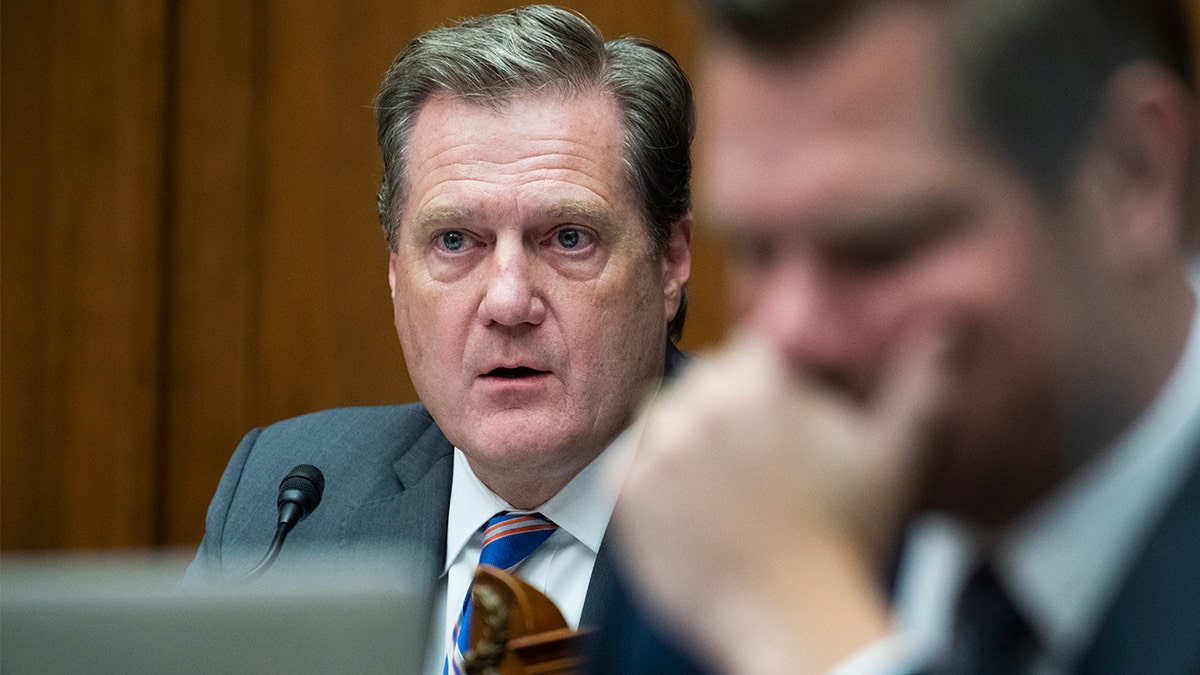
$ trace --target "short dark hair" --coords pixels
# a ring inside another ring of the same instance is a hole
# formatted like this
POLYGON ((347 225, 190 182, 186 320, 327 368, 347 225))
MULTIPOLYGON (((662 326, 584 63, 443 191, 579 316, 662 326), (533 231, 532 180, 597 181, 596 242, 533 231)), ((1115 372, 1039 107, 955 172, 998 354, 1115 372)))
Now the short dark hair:
POLYGON ((1192 52, 1186 10, 1181 0, 701 0, 719 28, 747 46, 759 50, 798 49, 809 46, 848 23, 867 9, 888 3, 918 2, 947 8, 954 23, 948 39, 949 60, 969 122, 1031 181, 1049 201, 1060 199, 1100 116, 1108 83, 1118 68, 1135 60, 1150 59, 1175 72, 1194 91, 1192 52))
MULTIPOLYGON (((487 106, 501 105, 519 94, 547 88, 569 94, 593 88, 611 94, 620 107, 625 134, 624 157, 629 183, 639 203, 655 256, 666 255, 673 225, 690 212, 691 143, 695 132, 695 110, 690 82, 674 58, 651 42, 633 36, 605 41, 597 27, 577 12, 544 5, 533 5, 496 14, 473 18, 418 34, 394 60, 383 79, 376 103, 378 141, 383 157, 384 173, 378 197, 378 213, 391 250, 398 246, 399 214, 406 196, 407 145, 420 107, 433 95, 442 94, 487 106)), ((679 309, 667 330, 672 340, 680 337, 686 312, 686 288, 679 309)))

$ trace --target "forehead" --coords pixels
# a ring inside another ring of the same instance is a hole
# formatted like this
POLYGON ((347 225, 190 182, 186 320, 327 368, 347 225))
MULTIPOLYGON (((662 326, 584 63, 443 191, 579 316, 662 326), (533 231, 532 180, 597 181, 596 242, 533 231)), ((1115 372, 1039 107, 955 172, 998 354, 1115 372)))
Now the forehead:
POLYGON ((550 157, 584 170, 607 173, 620 167, 623 128, 619 109, 612 95, 595 89, 568 94, 551 91, 518 93, 508 100, 492 103, 476 102, 444 94, 431 96, 420 108, 409 140, 410 180, 419 183, 425 173, 442 165, 467 162, 498 171, 516 171, 537 166, 536 160, 550 157))
POLYGON ((735 44, 719 40, 701 64, 701 104, 708 113, 702 120, 701 147, 710 151, 699 171, 701 196, 720 221, 795 220, 798 215, 871 208, 886 200, 901 200, 936 183, 948 184, 965 179, 964 168, 979 159, 951 107, 944 74, 944 11, 923 3, 883 3, 801 53, 789 55, 755 53, 735 44))

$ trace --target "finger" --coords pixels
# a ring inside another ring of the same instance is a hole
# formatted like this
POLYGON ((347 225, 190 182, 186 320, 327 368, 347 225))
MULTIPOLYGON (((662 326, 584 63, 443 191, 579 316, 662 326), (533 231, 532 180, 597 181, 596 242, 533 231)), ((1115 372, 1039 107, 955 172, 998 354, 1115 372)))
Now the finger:
POLYGON ((955 331, 947 321, 934 317, 928 317, 914 323, 898 339, 884 370, 873 412, 878 433, 891 441, 883 445, 890 446, 888 470, 898 472, 901 479, 896 484, 903 486, 911 485, 945 413, 949 400, 951 348, 955 331))

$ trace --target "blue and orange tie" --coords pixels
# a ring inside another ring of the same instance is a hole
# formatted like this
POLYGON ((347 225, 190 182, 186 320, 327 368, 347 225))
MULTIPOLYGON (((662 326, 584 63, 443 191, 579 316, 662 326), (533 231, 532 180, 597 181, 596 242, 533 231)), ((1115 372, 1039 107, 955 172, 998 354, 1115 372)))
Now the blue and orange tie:
MULTIPOLYGON (((558 527, 537 513, 501 512, 490 519, 485 526, 483 543, 479 564, 486 564, 511 572, 548 538, 558 527)), ((447 658, 444 673, 462 675, 463 655, 468 651, 472 601, 471 589, 469 585, 459 619, 454 628, 453 647, 447 658)))

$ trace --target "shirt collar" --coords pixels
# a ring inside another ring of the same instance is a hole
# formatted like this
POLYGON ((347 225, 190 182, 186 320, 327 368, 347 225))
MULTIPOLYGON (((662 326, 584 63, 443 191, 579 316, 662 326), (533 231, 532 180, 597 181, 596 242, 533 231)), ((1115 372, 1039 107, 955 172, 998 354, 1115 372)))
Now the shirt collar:
MULTIPOLYGON (((557 493, 536 510, 555 523, 559 528, 586 546, 594 553, 598 552, 620 490, 620 481, 612 478, 626 474, 632 459, 632 444, 624 441, 627 431, 604 450, 557 493)), ((481 525, 498 512, 508 510, 517 510, 493 492, 475 475, 462 451, 456 447, 454 451, 454 463, 448 522, 444 574, 462 553, 481 525)))
POLYGON ((463 552, 471 538, 483 523, 498 512, 513 509, 509 504, 487 488, 471 469, 462 450, 454 447, 453 473, 448 518, 444 575, 463 552))
POLYGON ((626 431, 609 445, 606 449, 538 510, 585 545, 594 553, 598 552, 620 491, 620 481, 610 480, 613 475, 623 476, 628 472, 633 456, 633 444, 624 442, 625 437, 632 432, 626 431))

